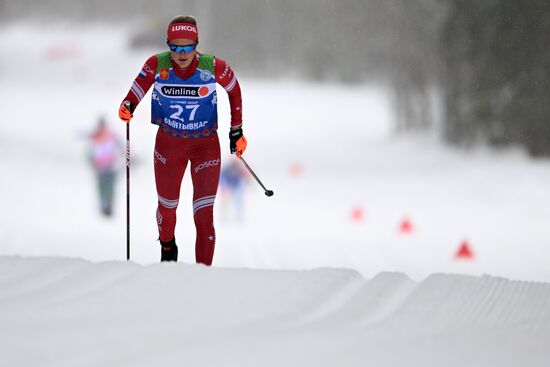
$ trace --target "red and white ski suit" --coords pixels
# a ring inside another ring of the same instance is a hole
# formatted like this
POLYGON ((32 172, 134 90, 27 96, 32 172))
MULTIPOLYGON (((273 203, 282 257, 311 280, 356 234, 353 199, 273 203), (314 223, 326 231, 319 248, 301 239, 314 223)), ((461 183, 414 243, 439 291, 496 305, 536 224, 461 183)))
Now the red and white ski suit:
MULTIPOLYGON (((213 257, 216 237, 213 221, 213 207, 217 191, 220 174, 220 146, 217 133, 215 129, 206 136, 194 137, 178 137, 161 127, 157 131, 154 154, 154 165, 155 177, 158 199, 157 220, 160 240, 164 242, 170 241, 175 238, 176 212, 179 202, 180 188, 185 170, 189 162, 193 186, 193 210, 196 229, 196 262, 211 265, 213 257)), ((236 127, 242 124, 242 110, 241 92, 239 84, 234 73, 224 60, 215 57, 214 61, 215 81, 227 91, 229 99, 231 112, 231 126, 236 127)), ((158 64, 157 55, 153 55, 145 63, 140 73, 136 78, 124 101, 129 101, 136 107, 158 77, 157 68, 158 64)), ((197 70, 199 54, 190 66, 184 69, 180 68, 176 63, 172 61, 170 70, 183 82, 193 76, 197 70)))

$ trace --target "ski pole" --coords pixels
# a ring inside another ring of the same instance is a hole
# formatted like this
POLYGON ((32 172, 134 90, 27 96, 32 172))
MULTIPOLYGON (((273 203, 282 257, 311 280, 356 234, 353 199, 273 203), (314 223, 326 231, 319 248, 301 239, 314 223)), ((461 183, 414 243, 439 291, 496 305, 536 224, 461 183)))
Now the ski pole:
POLYGON ((127 226, 126 230, 127 244, 127 252, 126 257, 128 262, 130 259, 130 124, 128 121, 126 124, 126 222, 127 226))
POLYGON ((243 158, 242 156, 239 158, 248 170, 259 184, 264 190, 266 196, 271 197, 269 196, 273 196, 274 192, 271 190, 266 189, 266 188, 254 172, 251 168, 243 158))

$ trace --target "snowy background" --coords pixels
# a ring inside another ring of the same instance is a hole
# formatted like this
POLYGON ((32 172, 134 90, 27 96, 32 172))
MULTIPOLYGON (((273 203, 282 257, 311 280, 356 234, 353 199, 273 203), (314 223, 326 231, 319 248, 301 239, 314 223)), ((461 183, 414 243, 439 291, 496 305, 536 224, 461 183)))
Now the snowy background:
MULTIPOLYGON (((524 280, 550 281, 548 222, 550 218, 550 160, 530 160, 520 149, 496 152, 480 149, 465 152, 448 148, 431 136, 393 136, 392 112, 383 89, 372 86, 306 83, 295 80, 262 81, 241 77, 246 131, 249 142, 246 159, 275 196, 267 198, 253 180, 248 183, 244 221, 216 217, 218 237, 215 261, 217 266, 302 269, 326 266, 352 268, 369 278, 381 271, 401 271, 418 280, 434 272, 456 272, 480 275, 484 273, 524 280), (473 261, 456 261, 454 255, 463 241, 468 241, 475 257, 473 261), (399 229, 404 220, 410 220, 412 231, 403 234, 399 229)), ((0 133, 4 153, 0 158, 3 175, 1 186, 3 255, 52 255, 80 257, 95 261, 125 259, 125 182, 123 169, 118 182, 115 218, 109 220, 99 217, 93 173, 85 160, 86 134, 93 129, 99 116, 104 115, 123 140, 126 126, 118 121, 117 108, 150 52, 136 53, 127 48, 127 31, 93 24, 77 31, 66 25, 42 31, 42 41, 29 49, 26 42, 34 31, 20 24, 3 28, 0 37, 3 71, 0 91, 4 107, 0 133)), ((147 98, 139 107, 131 126, 132 170, 132 260, 143 264, 157 262, 159 253, 155 220, 156 200, 152 163, 155 127, 149 123, 149 104, 147 98)), ((193 262, 194 230, 191 214, 190 176, 185 174, 176 234, 184 262, 193 262)), ((220 133, 224 162, 235 158, 228 155, 228 101, 220 87, 220 133)))
MULTIPOLYGON (((216 251, 212 270, 194 264, 194 231, 189 173, 184 179, 176 232, 181 264, 157 264, 160 256, 155 219, 156 201, 152 163, 155 127, 149 124, 148 98, 139 106, 132 124, 132 262, 126 264, 124 171, 119 177, 114 218, 106 219, 99 215, 93 173, 85 160, 86 133, 92 130, 99 116, 105 116, 123 139, 125 126, 117 118, 117 107, 151 51, 129 50, 127 28, 92 24, 76 27, 63 23, 39 30, 27 23, 10 23, 0 28, 0 98, 3 107, 0 122, 0 204, 0 366, 141 365, 239 365, 397 365, 515 366, 527 358, 527 365, 548 366, 550 354, 545 348, 550 336, 550 284, 550 272, 550 160, 532 160, 520 148, 496 152, 480 148, 462 152, 446 147, 433 135, 394 136, 394 117, 386 89, 377 86, 306 82, 299 79, 258 80, 239 74, 239 65, 234 65, 243 90, 244 130, 249 142, 245 158, 275 195, 268 199, 252 179, 247 187, 244 219, 223 218, 218 202, 216 251), (474 257, 460 260, 455 253, 467 241, 474 257), (399 230, 406 220, 411 230, 399 230)), ((227 99, 220 87, 219 102, 222 164, 230 159, 226 134, 229 126, 227 99)))

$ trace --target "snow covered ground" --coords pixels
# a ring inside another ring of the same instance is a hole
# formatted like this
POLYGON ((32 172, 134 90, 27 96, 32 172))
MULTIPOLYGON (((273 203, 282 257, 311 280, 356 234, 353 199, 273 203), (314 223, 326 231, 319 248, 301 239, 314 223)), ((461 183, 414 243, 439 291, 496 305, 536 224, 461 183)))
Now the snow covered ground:
POLYGON ((61 258, 26 258, 1 256, 0 261, 0 365, 5 366, 263 366, 512 366, 547 366, 550 359, 550 284, 511 281, 500 278, 457 275, 433 275, 418 284, 401 273, 382 273, 367 281, 357 271, 340 269, 292 270, 248 270, 180 264, 139 265, 135 263, 115 262, 92 263, 87 261, 61 258))
MULTIPOLYGON (((94 25, 78 29, 64 24, 40 30, 40 42, 28 42, 36 37, 36 29, 20 24, 0 27, 0 98, 3 107, 0 119, 0 205, 0 365, 126 365, 179 364, 189 361, 197 365, 340 365, 421 366, 432 365, 515 366, 525 359, 528 365, 549 365, 550 354, 543 348, 549 339, 549 285, 531 281, 550 282, 550 161, 532 161, 519 151, 493 152, 478 150, 467 152, 453 151, 429 137, 393 137, 391 108, 384 93, 375 87, 306 83, 294 80, 264 81, 241 77, 246 133, 249 143, 245 157, 275 196, 267 198, 253 180, 247 188, 244 221, 216 217, 217 245, 213 269, 193 265, 194 232, 189 174, 184 179, 176 232, 182 263, 160 265, 155 219, 156 200, 152 164, 155 128, 148 123, 148 100, 140 105, 132 123, 132 263, 125 263, 125 202, 123 173, 119 182, 115 217, 107 221, 99 215, 92 172, 85 162, 85 133, 93 128, 99 115, 106 115, 123 138, 125 126, 116 120, 118 106, 149 53, 128 51, 125 29, 94 25), (463 241, 468 241, 475 257, 458 261, 454 255, 463 241), (408 217, 413 231, 401 234, 399 227, 408 217)), ((219 90, 221 151, 227 152, 228 109, 224 91, 219 90)))

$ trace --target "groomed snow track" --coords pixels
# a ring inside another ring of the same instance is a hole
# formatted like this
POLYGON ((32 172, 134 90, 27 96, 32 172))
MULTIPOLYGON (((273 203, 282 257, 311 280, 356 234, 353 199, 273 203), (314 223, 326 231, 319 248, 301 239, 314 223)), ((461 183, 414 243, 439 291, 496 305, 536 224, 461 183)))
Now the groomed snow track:
POLYGON ((139 366, 168 365, 219 366, 367 366, 518 366, 548 366, 550 362, 550 284, 507 280, 502 278, 441 274, 435 274, 419 283, 400 273, 382 273, 368 281, 355 271, 340 269, 319 269, 303 271, 284 271, 212 268, 182 264, 159 264, 144 266, 133 263, 115 262, 93 263, 78 259, 0 257, 0 365, 5 366, 139 366))

